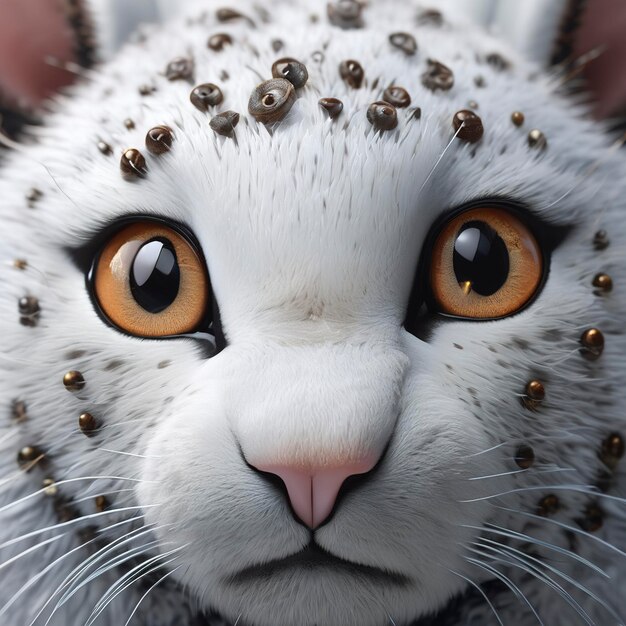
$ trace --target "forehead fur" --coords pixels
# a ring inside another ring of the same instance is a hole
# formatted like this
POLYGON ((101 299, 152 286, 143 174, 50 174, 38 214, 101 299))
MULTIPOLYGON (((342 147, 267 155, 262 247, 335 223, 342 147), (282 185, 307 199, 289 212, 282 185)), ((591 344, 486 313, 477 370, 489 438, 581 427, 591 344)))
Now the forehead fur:
MULTIPOLYGON (((584 218, 592 198, 610 207, 615 203, 614 190, 603 185, 615 169, 605 161, 593 184, 579 185, 586 169, 605 155, 607 143, 590 124, 582 120, 583 111, 553 95, 558 79, 544 78, 511 51, 465 24, 454 24, 447 14, 443 26, 417 25, 415 5, 399 2, 372 3, 364 12, 365 29, 342 30, 328 26, 323 3, 312 13, 310 4, 278 3, 261 15, 252 3, 239 3, 240 12, 248 18, 221 23, 212 11, 187 19, 127 49, 105 70, 94 72, 38 134, 44 145, 29 158, 19 157, 9 164, 3 192, 9 199, 6 208, 24 205, 23 194, 36 185, 47 195, 37 221, 56 243, 72 245, 120 215, 136 213, 163 214, 190 225, 208 251, 209 262, 220 268, 229 263, 223 247, 246 247, 248 255, 237 255, 242 274, 254 282, 267 272, 288 264, 303 271, 322 248, 350 261, 345 270, 356 276, 363 274, 361 249, 391 253, 388 264, 379 267, 382 282, 400 266, 414 265, 415 249, 434 219, 450 208, 483 196, 512 196, 528 204, 549 222, 567 223, 584 218), (270 127, 257 122, 247 112, 249 97, 260 80, 270 78, 272 62, 283 56, 295 57, 307 66, 310 78, 286 119, 270 127), (145 132, 159 123, 173 127, 176 141, 170 155, 149 158, 147 179, 129 184, 119 176, 119 156, 128 147, 144 148, 145 132), (365 118, 367 109, 390 84, 407 88, 413 105, 399 111, 398 129, 378 133, 365 118), (453 139, 452 119, 456 111, 467 108, 474 101, 485 128, 484 140, 475 147, 453 139), (224 92, 224 103, 205 115, 188 102, 193 85, 206 82, 216 82, 224 92), (420 80, 430 58, 445 64, 454 72, 455 85, 450 91, 430 91, 420 80), (231 109, 243 115, 234 139, 217 136, 208 126, 212 113, 231 109), (164 76, 167 63, 180 56, 194 60, 194 81, 170 81, 164 76), (351 88, 339 76, 338 63, 351 58, 360 62, 366 75, 360 89, 351 88), (389 34, 405 29, 415 34, 419 50, 410 56, 389 44, 389 34), (343 113, 333 122, 317 102, 322 97, 337 97, 344 103, 343 113), (549 148, 544 153, 528 147, 527 134, 533 127, 544 131, 549 148), (217 52, 206 47, 209 36, 221 31, 233 36, 233 45, 217 52), (493 52, 502 55, 510 64, 507 70, 487 61, 493 52), (509 120, 515 109, 524 112, 527 121, 520 129, 509 120), (113 147, 111 157, 98 152, 98 140, 113 147), (145 84, 154 88, 148 96, 139 93, 145 84), (283 42, 280 52, 273 51, 276 40, 283 42), (421 107, 421 118, 416 120, 415 107, 421 107)), ((332 253, 317 261, 336 272, 338 258, 332 253)))

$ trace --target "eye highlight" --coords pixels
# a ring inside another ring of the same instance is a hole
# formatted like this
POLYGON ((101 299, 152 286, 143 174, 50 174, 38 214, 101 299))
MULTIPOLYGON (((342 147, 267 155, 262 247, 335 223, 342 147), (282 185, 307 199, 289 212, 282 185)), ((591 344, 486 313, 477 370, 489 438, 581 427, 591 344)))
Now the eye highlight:
POLYGON ((196 247, 189 238, 180 232, 157 221, 144 220, 127 224, 106 241, 95 261, 90 276, 94 296, 103 315, 120 330, 139 337, 164 337, 194 332, 205 322, 210 308, 210 286, 205 264, 196 247))
POLYGON ((544 273, 544 264, 542 252, 538 242, 528 227, 512 212, 504 208, 494 207, 478 207, 466 211, 452 218, 436 237, 432 251, 429 279, 433 305, 439 313, 469 319, 491 319, 505 317, 522 309, 533 297, 541 284, 544 273))

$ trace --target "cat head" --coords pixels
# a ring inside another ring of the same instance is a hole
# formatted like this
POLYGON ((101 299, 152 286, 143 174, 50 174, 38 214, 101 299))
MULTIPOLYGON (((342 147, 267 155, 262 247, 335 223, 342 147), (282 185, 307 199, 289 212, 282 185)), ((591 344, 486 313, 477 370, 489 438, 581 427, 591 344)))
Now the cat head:
MULTIPOLYGON (((575 548, 571 537, 605 515, 608 506, 594 486, 618 466, 623 421, 624 207, 623 157, 579 106, 559 94, 559 77, 544 75, 496 41, 440 12, 420 12, 408 2, 362 6, 344 1, 312 16, 311 3, 279 4, 266 13, 243 1, 229 11, 211 11, 150 33, 73 90, 27 148, 6 160, 1 179, 1 392, 3 404, 20 408, 6 438, 5 473, 12 471, 18 450, 23 471, 3 486, 6 505, 47 483, 52 502, 30 500, 7 537, 53 524, 56 513, 70 517, 61 552, 76 551, 44 579, 58 582, 85 557, 71 531, 95 525, 105 544, 136 527, 145 573, 159 567, 189 593, 197 606, 249 624, 372 625, 411 620, 433 613, 470 586, 497 577, 496 557, 515 570, 514 552, 498 554, 508 535, 515 550, 523 539, 542 560, 555 548, 564 551, 565 571, 596 545, 585 534, 575 548)), ((20 560, 13 592, 34 575, 20 560)), ((103 594, 96 576, 87 589, 94 602, 103 594)), ((604 532, 620 532, 608 513, 604 532)), ((594 564, 611 558, 601 550, 594 564)))

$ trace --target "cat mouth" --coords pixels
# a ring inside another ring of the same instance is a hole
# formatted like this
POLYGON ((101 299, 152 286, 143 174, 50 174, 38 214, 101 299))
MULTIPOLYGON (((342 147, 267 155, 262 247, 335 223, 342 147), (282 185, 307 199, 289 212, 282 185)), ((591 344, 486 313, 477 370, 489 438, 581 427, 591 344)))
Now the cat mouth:
POLYGON ((354 577, 356 576, 363 577, 375 582, 390 584, 401 587, 406 587, 412 584, 412 580, 403 574, 372 566, 360 564, 334 555, 313 542, 302 550, 289 556, 264 563, 247 567, 225 579, 226 584, 233 586, 255 583, 282 574, 291 574, 296 570, 330 572, 339 573, 354 577))

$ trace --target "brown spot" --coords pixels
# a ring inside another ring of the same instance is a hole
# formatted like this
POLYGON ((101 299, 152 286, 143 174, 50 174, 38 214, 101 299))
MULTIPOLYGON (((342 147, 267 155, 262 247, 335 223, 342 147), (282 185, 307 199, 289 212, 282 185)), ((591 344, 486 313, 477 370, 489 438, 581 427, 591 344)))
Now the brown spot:
POLYGON ((31 188, 26 196, 27 203, 29 208, 34 208, 35 204, 43 197, 43 192, 36 188, 31 188))
POLYGON ((543 132, 537 129, 534 129, 529 132, 528 137, 528 145, 532 148, 540 150, 545 150, 547 147, 547 140, 543 132))
POLYGON ((391 45, 405 53, 405 54, 410 56, 415 54, 418 47, 415 38, 410 33, 402 32, 391 33, 389 37, 389 41, 391 45))
POLYGON ((123 123, 124 123, 125 128, 128 130, 133 130, 135 127, 135 123, 132 119, 128 118, 126 118, 123 123))
POLYGON ((604 349, 605 341, 603 333, 598 328, 590 328, 583 333, 580 340, 582 346, 580 350, 582 355, 589 360, 597 360, 602 354, 604 349))
POLYGON ((308 79, 308 72, 305 65, 293 58, 286 57, 278 60, 272 65, 272 76, 275 78, 283 78, 289 81, 297 89, 302 88, 306 83, 308 79))
POLYGON ((524 114, 522 112, 518 111, 514 111, 511 115, 511 120, 512 122, 515 126, 520 127, 524 124, 525 118, 524 114))
POLYGON ((96 511, 99 512, 104 512, 110 505, 109 501, 108 500, 105 496, 101 495, 95 498, 94 502, 96 511))
POLYGON ((339 72, 342 79, 351 87, 357 89, 361 87, 364 79, 364 72, 363 68, 359 62, 354 60, 343 60, 339 66, 339 72))
POLYGON ((25 421, 28 419, 27 408, 25 402, 18 400, 13 400, 11 407, 11 419, 15 422, 20 423, 25 421))
POLYGON ((234 130, 240 120, 240 116, 237 112, 231 111, 225 111, 214 116, 211 120, 209 124, 212 129, 215 132, 220 135, 230 137, 234 134, 234 130))
POLYGON ((153 94, 157 90, 155 86, 147 84, 144 84, 139 87, 139 94, 143 96, 148 96, 153 94))
POLYGON ((45 456, 41 449, 36 446, 29 446, 31 445, 23 447, 18 453, 17 458, 17 463, 22 470, 29 472, 37 465, 44 461, 45 456))
POLYGON ((63 377, 63 383, 66 389, 70 391, 78 391, 84 388, 85 384, 85 380, 81 372, 73 370, 66 373, 63 377))
POLYGON ((169 81, 184 80, 192 81, 194 73, 194 62, 191 58, 185 57, 177 57, 168 63, 165 72, 166 77, 169 81))
POLYGON ((422 84, 427 88, 433 91, 442 90, 446 91, 451 89, 454 84, 454 76, 452 70, 443 64, 430 58, 428 61, 428 69, 422 75, 422 84))
POLYGON ((150 153, 157 156, 169 151, 170 150, 174 139, 172 129, 164 125, 157 126, 149 130, 145 138, 146 147, 150 153))
POLYGON ((216 11, 216 17, 219 22, 225 23, 240 20, 246 20, 251 27, 255 25, 252 19, 245 15, 235 10, 228 8, 221 8, 216 11))
POLYGON ((97 146, 98 150, 104 155, 106 156, 110 156, 113 152, 112 147, 107 143, 103 141, 98 141, 97 146))
POLYGON ((266 81, 257 86, 250 98, 248 108, 250 114, 258 121, 267 124, 276 122, 282 120, 288 114, 296 100, 295 91, 294 87, 288 80, 279 78, 266 81))
POLYGON ((608 293, 612 291, 613 287, 613 282, 611 278, 608 274, 603 273, 599 273, 594 277, 592 282, 593 286, 597 288, 597 293, 608 293))
POLYGON ((37 325, 40 313, 40 308, 38 299, 32 296, 26 296, 19 299, 18 304, 18 311, 20 315, 20 323, 25 326, 33 327, 37 325))
POLYGON ((437 26, 441 26, 443 23, 443 17, 442 13, 438 10, 434 9, 429 9, 420 12, 417 18, 418 24, 422 25, 437 26))
POLYGON ((343 109, 343 105, 342 101, 336 98, 330 97, 326 97, 319 100, 319 104, 328 114, 331 119, 337 118, 341 113, 343 109))
POLYGON ((483 136, 484 130, 481 118, 475 112, 468 110, 461 110, 456 113, 453 118, 453 127, 458 138, 469 143, 477 143, 483 136))
POLYGON ((509 69, 512 64, 499 53, 489 53, 486 58, 487 63, 493 67, 498 71, 504 71, 509 69))
POLYGON ((368 107, 367 114, 367 119, 377 131, 387 131, 396 128, 398 124, 397 111, 395 107, 389 103, 384 101, 378 101, 373 103, 368 107))
POLYGON ((594 236, 593 243, 595 249, 599 251, 604 250, 609 247, 610 241, 607 232, 604 230, 598 230, 594 236))
POLYGON ((411 97, 407 90, 399 86, 390 86, 383 92, 383 100, 398 108, 407 108, 411 103, 411 97))
POLYGON ((42 486, 45 496, 50 497, 56 497, 58 494, 58 488, 56 483, 54 479, 50 477, 46 477, 42 482, 42 486))
POLYGON ((536 410, 540 404, 545 400, 545 388, 542 382, 535 380, 530 380, 525 387, 525 394, 522 398, 522 403, 527 409, 536 410))
POLYGON ((271 43, 273 51, 276 53, 280 52, 284 47, 284 43, 282 40, 278 39, 273 39, 271 43))
POLYGON ((216 85, 212 83, 205 83, 195 87, 190 94, 190 101, 197 109, 203 112, 207 112, 210 107, 220 105, 223 101, 224 97, 220 88, 216 85))
POLYGON ((532 467, 534 463, 535 459, 535 455, 533 449, 529 446, 525 444, 521 444, 517 449, 515 457, 515 461, 518 466, 523 469, 528 469, 532 467))
POLYGON ((412 117, 417 120, 421 119, 422 114, 422 110, 421 107, 416 107, 413 112, 412 117))
POLYGON ((79 427, 82 433, 89 437, 93 436, 98 429, 98 425, 97 421, 91 413, 85 412, 80 415, 78 419, 79 427))
POLYGON ((142 177, 146 174, 147 170, 145 158, 138 149, 131 148, 124 151, 120 161, 120 169, 123 177, 127 180, 133 180, 142 177))
POLYGON ((624 438, 618 433, 614 432, 609 435, 602 441, 600 453, 600 458, 604 464, 612 470, 615 470, 619 462, 624 455, 625 449, 624 438))
POLYGON ((327 8, 328 17, 331 24, 343 29, 354 29, 363 27, 363 20, 362 15, 363 7, 361 3, 356 0, 338 0, 335 2, 328 3, 327 8))
POLYGON ((483 76, 476 76, 474 79, 474 83, 476 87, 480 88, 484 88, 486 86, 486 82, 483 76))
POLYGON ((549 494, 542 498, 539 502, 538 507, 537 514, 544 517, 557 513, 560 507, 560 502, 557 496, 553 494, 549 494))
POLYGON ((318 64, 322 64, 325 60, 325 56, 324 52, 320 50, 317 50, 312 53, 311 57, 314 62, 318 64))
POLYGON ((221 51, 228 45, 232 45, 233 41, 232 36, 226 33, 218 33, 209 37, 207 44, 208 48, 214 51, 221 51))

